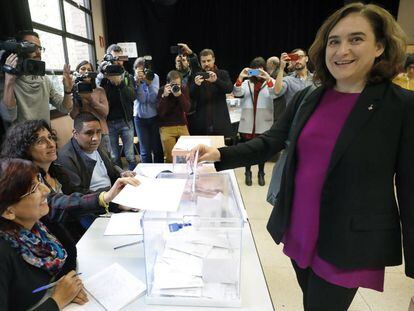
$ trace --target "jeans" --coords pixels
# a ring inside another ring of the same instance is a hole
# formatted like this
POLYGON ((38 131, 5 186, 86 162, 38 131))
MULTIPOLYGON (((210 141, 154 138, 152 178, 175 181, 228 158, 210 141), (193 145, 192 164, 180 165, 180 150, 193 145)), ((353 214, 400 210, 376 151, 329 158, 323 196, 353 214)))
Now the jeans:
POLYGON ((137 164, 135 157, 133 144, 134 136, 134 130, 132 121, 126 122, 122 119, 118 119, 120 120, 107 121, 109 130, 109 134, 111 149, 111 156, 115 162, 118 166, 122 167, 120 156, 119 143, 119 137, 121 137, 124 152, 126 159, 128 163, 128 169, 133 170, 137 164))
POLYGON ((137 115, 134 119, 135 124, 140 147, 141 163, 164 163, 164 156, 160 138, 158 120, 157 116, 150 118, 139 118, 137 115))
POLYGON ((171 163, 173 162, 172 153, 173 148, 175 145, 180 136, 185 135, 189 136, 189 133, 186 125, 178 125, 176 126, 169 126, 161 127, 160 130, 160 134, 166 160, 167 163, 171 163))

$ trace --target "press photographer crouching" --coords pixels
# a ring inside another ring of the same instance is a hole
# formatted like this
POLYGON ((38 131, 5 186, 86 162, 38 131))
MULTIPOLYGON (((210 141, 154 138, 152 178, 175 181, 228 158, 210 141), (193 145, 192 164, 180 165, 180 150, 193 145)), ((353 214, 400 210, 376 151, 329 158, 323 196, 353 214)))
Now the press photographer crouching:
POLYGON ((4 81, 1 81, 0 86, 1 113, 5 121, 10 122, 17 122, 36 119, 43 119, 50 123, 50 118, 49 103, 64 113, 69 113, 72 108, 72 88, 73 82, 70 73, 70 66, 65 64, 63 70, 64 97, 54 87, 48 76, 45 76, 45 64, 41 60, 42 52, 46 51, 41 45, 39 36, 36 32, 30 31, 22 31, 17 34, 15 44, 11 41, 2 43, 1 49, 5 50, 2 55, 2 71, 4 71, 4 81))
POLYGON ((125 71, 123 65, 124 61, 128 60, 128 57, 123 55, 122 47, 112 43, 108 48, 103 60, 100 65, 100 73, 97 79, 98 84, 104 89, 109 105, 109 112, 107 116, 107 121, 111 150, 111 156, 117 165, 122 167, 120 156, 119 143, 119 137, 121 137, 123 148, 128 165, 129 170, 133 170, 137 164, 135 157, 133 145, 134 133, 134 129, 132 120, 133 116, 134 88, 134 82, 133 78, 129 73, 125 71))
POLYGON ((92 114, 97 118, 98 118, 101 126, 102 133, 101 144, 109 154, 111 149, 110 147, 109 132, 106 119, 109 111, 109 106, 105 91, 103 88, 97 86, 95 80, 97 76, 97 72, 95 72, 92 64, 88 61, 84 60, 78 64, 74 73, 75 78, 74 85, 72 90, 73 94, 73 108, 70 115, 73 119, 81 112, 88 112, 92 114))
POLYGON ((189 135, 185 113, 187 113, 190 109, 190 101, 187 87, 182 84, 182 80, 180 72, 173 70, 167 74, 167 84, 159 90, 157 104, 157 109, 159 117, 160 130, 160 134, 166 160, 167 163, 172 163, 172 150, 179 137, 183 135, 189 135))

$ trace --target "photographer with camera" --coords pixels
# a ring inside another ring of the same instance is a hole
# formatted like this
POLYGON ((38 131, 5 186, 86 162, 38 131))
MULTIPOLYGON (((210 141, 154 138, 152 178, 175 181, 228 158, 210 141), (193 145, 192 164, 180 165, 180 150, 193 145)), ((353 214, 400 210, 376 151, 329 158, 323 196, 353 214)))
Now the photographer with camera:
POLYGON ((209 49, 205 49, 200 52, 200 58, 201 68, 197 69, 197 64, 195 63, 194 54, 186 44, 179 44, 183 49, 184 54, 189 55, 192 74, 189 84, 190 95, 192 106, 194 113, 188 116, 188 120, 190 128, 191 135, 224 135, 225 138, 233 138, 234 134, 231 125, 229 113, 226 101, 226 94, 232 92, 233 86, 227 71, 218 69, 215 63, 215 56, 213 50, 209 49))
MULTIPOLYGON (((177 71, 181 74, 182 78, 182 85, 187 85, 189 79, 191 75, 190 63, 189 62, 188 56, 182 53, 182 49, 181 46, 176 46, 178 52, 173 54, 177 54, 175 58, 175 67, 177 71)), ((169 48, 171 53, 175 52, 174 46, 173 46, 169 48)))
POLYGON ((157 97, 159 89, 159 76, 152 71, 152 56, 144 56, 136 59, 134 63, 135 77, 135 92, 136 98, 134 102, 134 120, 140 147, 141 163, 164 163, 164 155, 161 143, 159 129, 159 123, 157 111, 157 97))
POLYGON ((307 67, 308 59, 306 52, 302 49, 297 48, 293 50, 290 54, 282 53, 280 59, 280 68, 275 80, 274 91, 277 97, 280 97, 284 95, 286 101, 286 105, 288 105, 296 93, 301 90, 313 84, 313 74, 309 71, 307 67), (293 67, 294 72, 288 76, 284 76, 284 68, 289 64, 293 67))
MULTIPOLYGON (((274 82, 269 73, 265 71, 266 63, 262 57, 256 57, 251 62, 249 68, 245 68, 241 71, 233 89, 234 96, 240 98, 241 116, 238 129, 242 142, 248 141, 260 135, 271 128, 273 124, 273 100, 276 96, 272 90, 274 82)), ((258 163, 258 183, 261 187, 265 185, 264 170, 265 162, 258 163)), ((245 166, 245 184, 252 187, 252 178, 251 165, 245 166)))
POLYGON ((12 52, 6 59, 2 68, 5 73, 3 93, 1 97, 2 114, 5 121, 12 122, 19 122, 27 120, 39 119, 43 119, 50 123, 49 103, 64 113, 69 113, 72 108, 72 87, 73 83, 70 71, 70 66, 65 64, 63 68, 63 75, 64 97, 54 88, 49 77, 45 75, 45 64, 41 60, 41 56, 44 49, 41 45, 39 35, 33 31, 22 31, 17 34, 14 44, 17 48, 13 48, 13 42, 10 41, 2 44, 5 49, 12 52))
POLYGON ((109 154, 111 149, 110 147, 109 132, 106 119, 109 111, 109 106, 105 91, 103 88, 96 86, 95 79, 97 74, 94 70, 93 66, 89 61, 85 60, 77 65, 74 75, 76 76, 73 88, 73 108, 70 115, 73 119, 81 112, 88 112, 92 114, 97 118, 98 118, 101 126, 102 133, 101 144, 109 154))
POLYGON ((190 135, 187 126, 187 122, 185 114, 189 111, 190 107, 189 95, 187 87, 183 84, 180 72, 173 70, 167 74, 167 84, 160 89, 157 102, 157 107, 160 123, 160 134, 166 160, 167 163, 172 163, 172 149, 181 135, 190 135))
POLYGON ((111 156, 118 167, 122 167, 120 156, 119 143, 119 137, 121 137, 123 148, 128 165, 129 170, 133 170, 137 164, 135 157, 133 145, 134 141, 134 131, 132 119, 133 115, 134 87, 134 81, 132 76, 124 70, 123 64, 125 60, 129 60, 127 56, 123 56, 122 48, 116 44, 112 44, 107 49, 107 53, 100 65, 100 73, 97 78, 97 84, 101 86, 105 91, 109 106, 109 112, 107 116, 107 121, 111 150, 111 156))

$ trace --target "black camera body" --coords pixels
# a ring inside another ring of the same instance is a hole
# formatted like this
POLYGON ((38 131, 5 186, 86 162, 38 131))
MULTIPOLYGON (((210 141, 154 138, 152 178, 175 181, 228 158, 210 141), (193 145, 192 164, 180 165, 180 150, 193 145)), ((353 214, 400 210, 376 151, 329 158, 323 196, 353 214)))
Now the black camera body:
POLYGON ((208 72, 202 71, 203 72, 198 72, 194 75, 196 76, 200 76, 204 79, 206 80, 207 79, 211 76, 210 75, 208 72))
POLYGON ((148 55, 147 55, 145 56, 144 57, 144 70, 145 78, 150 81, 153 81, 155 77, 155 74, 152 69, 152 56, 148 55))
POLYGON ((109 54, 105 54, 102 62, 100 65, 100 69, 102 73, 108 76, 114 76, 121 75, 124 73, 124 69, 121 65, 115 64, 114 63, 119 60, 122 61, 128 61, 128 56, 123 56, 115 57, 111 54, 107 53, 109 54))
POLYGON ((89 93, 93 92, 93 89, 96 88, 95 80, 97 76, 97 72, 87 72, 86 74, 78 75, 75 80, 74 83, 73 87, 72 92, 76 94, 82 94, 89 93), (89 82, 85 82, 85 78, 86 80, 87 78, 91 78, 89 82))
POLYGON ((28 58, 28 54, 32 53, 36 51, 36 45, 30 42, 26 41, 22 41, 18 42, 15 40, 10 40, 6 41, 0 41, 0 50, 4 50, 3 55, 4 62, 6 57, 12 53, 17 54, 18 59, 16 67, 14 68, 6 64, 3 64, 2 69, 5 72, 14 75, 28 75, 45 76, 45 62, 28 58))
POLYGON ((171 90, 173 93, 177 93, 181 90, 181 86, 178 84, 172 84, 171 86, 171 90))

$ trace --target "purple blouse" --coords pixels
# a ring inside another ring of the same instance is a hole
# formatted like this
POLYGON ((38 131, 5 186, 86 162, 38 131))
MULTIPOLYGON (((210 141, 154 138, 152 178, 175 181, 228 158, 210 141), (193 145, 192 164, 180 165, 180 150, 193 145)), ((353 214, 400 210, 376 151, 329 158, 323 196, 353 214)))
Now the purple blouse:
POLYGON ((364 287, 383 292, 384 275, 385 269, 355 269, 349 270, 341 269, 319 257, 316 246, 318 237, 321 195, 323 186, 333 150, 338 137, 349 115, 357 100, 359 93, 341 93, 334 90, 327 90, 318 106, 305 125, 299 137, 297 144, 297 167, 295 175, 295 187, 290 224, 283 237, 284 247, 284 253, 292 259, 302 268, 311 267, 316 275, 333 284, 348 288, 364 287))

